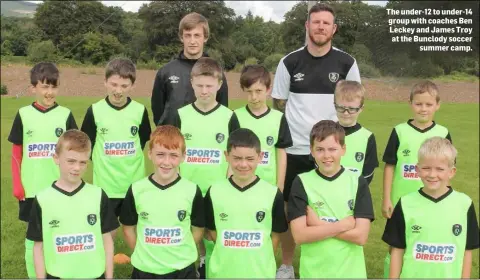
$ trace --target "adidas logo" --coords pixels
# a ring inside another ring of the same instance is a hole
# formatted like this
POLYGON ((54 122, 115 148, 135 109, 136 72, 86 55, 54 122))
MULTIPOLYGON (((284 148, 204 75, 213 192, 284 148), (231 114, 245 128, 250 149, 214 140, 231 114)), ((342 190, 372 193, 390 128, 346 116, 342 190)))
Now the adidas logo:
POLYGON ((404 157, 405 155, 405 157, 409 156, 410 152, 410 150, 406 149, 402 151, 404 157))
POLYGON ((304 79, 303 80, 304 74, 302 73, 298 73, 294 75, 295 81, 303 81, 304 79))
POLYGON ((174 75, 173 75, 168 78, 172 84, 180 82, 179 81, 179 77, 174 75))

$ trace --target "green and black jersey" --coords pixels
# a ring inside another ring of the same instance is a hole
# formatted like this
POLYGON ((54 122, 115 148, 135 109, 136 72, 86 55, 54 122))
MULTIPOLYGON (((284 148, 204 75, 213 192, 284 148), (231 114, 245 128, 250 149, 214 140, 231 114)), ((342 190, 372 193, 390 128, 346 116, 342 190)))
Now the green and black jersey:
POLYGON ((43 242, 44 259, 46 272, 48 276, 64 278, 97 278, 105 272, 105 253, 102 235, 118 228, 119 224, 109 205, 107 196, 101 188, 82 182, 79 187, 72 192, 68 192, 59 188, 54 184, 38 193, 33 203, 30 220, 27 232, 27 238, 36 242, 43 242))
MULTIPOLYGON (((322 220, 329 222, 335 222, 352 215, 356 218, 374 219, 374 214, 371 196, 367 182, 363 177, 343 168, 332 177, 323 176, 317 169, 298 175, 293 182, 288 205, 288 220, 291 221, 306 215, 306 207, 310 206, 322 220)), ((323 240, 301 245, 300 272, 300 278, 367 278, 363 249, 362 246, 336 238, 329 238, 323 240)))
POLYGON ((431 197, 421 189, 403 196, 397 204, 390 219, 388 219, 382 239, 392 247, 404 249, 403 263, 400 278, 461 278, 465 250, 473 250, 480 247, 478 222, 472 200, 466 195, 450 188, 445 194, 437 198, 431 197))

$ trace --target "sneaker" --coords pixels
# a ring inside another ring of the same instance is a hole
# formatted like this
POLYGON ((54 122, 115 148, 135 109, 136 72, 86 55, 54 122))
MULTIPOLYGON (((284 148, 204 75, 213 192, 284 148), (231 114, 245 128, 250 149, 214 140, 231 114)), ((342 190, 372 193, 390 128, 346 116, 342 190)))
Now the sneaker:
POLYGON ((126 255, 121 253, 114 255, 114 263, 117 264, 126 264, 130 263, 131 259, 126 255))
POLYGON ((206 279, 206 271, 205 260, 205 256, 200 256, 200 260, 198 269, 197 270, 196 275, 198 279, 206 279))
POLYGON ((288 266, 284 264, 282 264, 277 271, 276 275, 276 279, 295 279, 294 269, 292 265, 288 266))

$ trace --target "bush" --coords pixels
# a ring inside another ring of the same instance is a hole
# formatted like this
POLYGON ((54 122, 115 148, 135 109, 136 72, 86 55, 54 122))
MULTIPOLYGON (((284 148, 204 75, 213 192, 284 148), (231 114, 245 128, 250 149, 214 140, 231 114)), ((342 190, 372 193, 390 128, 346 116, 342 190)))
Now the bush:
POLYGON ((56 49, 52 41, 48 40, 49 41, 44 41, 36 43, 32 43, 28 48, 28 58, 30 62, 34 63, 38 63, 44 61, 55 61, 57 60, 56 49))
POLYGON ((240 73, 242 70, 244 66, 244 64, 238 63, 236 63, 235 66, 232 71, 235 72, 240 73))
POLYGON ((0 95, 7 95, 8 93, 8 91, 7 86, 2 84, 1 86, 0 95))
POLYGON ((225 68, 225 64, 223 59, 222 54, 221 52, 215 49, 211 49, 208 51, 208 55, 212 58, 216 60, 221 66, 223 68, 225 68))
POLYGON ((11 41, 7 40, 5 40, 1 45, 1 55, 4 56, 9 55, 13 55, 13 52, 11 50, 12 45, 11 41))
POLYGON ((244 65, 251 65, 258 64, 258 59, 254 57, 250 57, 246 59, 244 63, 244 65))
POLYGON ((156 70, 158 70, 165 64, 157 62, 153 59, 150 60, 146 62, 142 62, 144 61, 137 62, 136 67, 138 69, 156 70))
POLYGON ((417 77, 427 78, 440 76, 444 75, 444 71, 440 66, 433 63, 429 60, 418 60, 413 62, 412 68, 412 76, 417 77))
POLYGON ((363 63, 359 62, 359 64, 360 76, 363 78, 375 78, 380 77, 382 76, 380 71, 375 67, 374 66, 367 63, 363 63))
POLYGON ((263 64, 271 73, 275 73, 275 72, 280 61, 283 57, 285 55, 278 53, 274 53, 276 54, 272 54, 266 57, 263 64))

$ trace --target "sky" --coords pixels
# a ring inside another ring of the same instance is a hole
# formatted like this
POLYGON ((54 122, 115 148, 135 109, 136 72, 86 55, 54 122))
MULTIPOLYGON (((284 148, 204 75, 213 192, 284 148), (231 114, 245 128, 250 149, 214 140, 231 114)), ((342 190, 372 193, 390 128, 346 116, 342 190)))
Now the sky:
MULTIPOLYGON (((266 21, 272 20, 278 23, 282 22, 284 14, 290 10, 298 1, 225 1, 227 7, 234 9, 236 15, 240 15, 245 16, 249 9, 254 16, 261 16, 266 21)), ((144 4, 151 1, 100 1, 107 6, 120 6, 123 10, 135 12, 144 4)), ((371 4, 385 6, 387 1, 362 1, 371 4)), ((43 1, 27 1, 32 2, 40 3, 43 1)))

